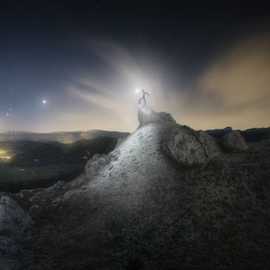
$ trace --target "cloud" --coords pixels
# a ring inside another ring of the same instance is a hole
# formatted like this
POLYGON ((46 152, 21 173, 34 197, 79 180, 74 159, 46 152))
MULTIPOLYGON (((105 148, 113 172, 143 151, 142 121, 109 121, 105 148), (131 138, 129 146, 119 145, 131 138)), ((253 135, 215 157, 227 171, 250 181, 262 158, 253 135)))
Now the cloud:
POLYGON ((155 108, 159 103, 159 97, 163 95, 161 85, 160 74, 157 70, 158 66, 152 66, 144 62, 140 62, 138 58, 132 56, 130 52, 112 42, 90 42, 91 48, 94 48, 96 55, 106 68, 101 74, 100 71, 85 72, 79 75, 66 85, 66 91, 67 94, 73 102, 79 101, 80 107, 80 112, 75 108, 69 107, 67 111, 58 114, 54 120, 56 122, 58 118, 61 123, 62 129, 77 129, 81 128, 86 129, 96 128, 133 131, 137 126, 137 109, 136 105, 138 97, 135 94, 135 88, 144 88, 152 94, 151 102, 155 108), (73 126, 64 120, 68 118, 73 122, 73 126))
POLYGON ((100 78, 90 75, 79 78, 77 84, 72 85, 70 92, 75 97, 95 108, 95 112, 89 115, 89 119, 93 119, 92 124, 103 128, 127 130, 133 130, 137 126, 136 113, 136 98, 133 92, 137 86, 148 89, 152 93, 151 100, 153 107, 157 110, 163 110, 171 112, 178 122, 189 125, 196 129, 222 128, 226 126, 242 129, 254 127, 269 126, 270 104, 270 36, 265 35, 254 37, 248 40, 241 40, 218 55, 203 71, 195 83, 193 89, 181 89, 181 79, 176 78, 174 83, 175 89, 168 89, 159 68, 144 64, 130 56, 126 50, 106 42, 100 46, 96 46, 96 51, 103 61, 116 71, 113 81, 106 77, 100 78))
MULTIPOLYGON (((195 126, 204 128, 215 127, 222 127, 228 125, 237 128, 248 128, 256 126, 270 126, 270 121, 269 117, 270 113, 270 35, 258 36, 248 40, 243 40, 225 52, 208 67, 206 69, 199 78, 197 82, 196 88, 197 101, 194 101, 194 105, 198 104, 194 112, 199 113, 198 118, 191 112, 189 121, 192 121, 195 126)), ((194 96, 190 99, 195 100, 196 96, 194 96)))
POLYGON ((145 52, 143 58, 135 57, 128 51, 112 42, 95 42, 90 44, 99 60, 97 62, 99 67, 81 71, 64 84, 65 95, 57 98, 48 110, 37 115, 35 121, 24 119, 15 115, 13 119, 0 120, 0 128, 9 129, 19 129, 39 131, 75 130, 99 129, 132 131, 138 126, 136 106, 137 98, 134 92, 135 88, 144 88, 151 93, 151 104, 155 111, 169 111, 180 124, 185 124, 197 129, 222 128, 229 126, 242 129, 254 127, 270 126, 269 116, 270 112, 270 35, 254 36, 247 40, 241 40, 229 48, 223 50, 214 58, 209 60, 210 64, 208 64, 198 77, 191 89, 183 89, 181 82, 181 74, 168 77, 164 70, 169 70, 165 60, 154 56, 155 52, 149 53, 145 52))

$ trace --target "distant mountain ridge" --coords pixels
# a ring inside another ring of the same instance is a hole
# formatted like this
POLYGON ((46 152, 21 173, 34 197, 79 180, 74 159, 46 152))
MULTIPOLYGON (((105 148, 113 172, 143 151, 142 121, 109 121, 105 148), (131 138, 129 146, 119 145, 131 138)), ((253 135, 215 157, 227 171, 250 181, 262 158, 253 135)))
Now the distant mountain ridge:
MULTIPOLYGON (((245 130, 238 130, 247 142, 258 142, 264 140, 270 139, 270 127, 266 128, 252 128, 245 130)), ((228 132, 232 130, 232 128, 231 127, 227 127, 223 129, 215 129, 207 130, 207 133, 212 136, 218 139, 222 137, 228 132)))
MULTIPOLYGON (((73 143, 82 140, 95 138, 99 136, 121 137, 125 137, 130 134, 127 132, 110 131, 102 130, 95 130, 83 131, 69 131, 45 133, 23 132, 6 132, 0 133, 0 142, 13 141, 28 141, 49 142, 53 141, 63 143, 73 143)), ((247 142, 254 142, 263 140, 270 139, 270 127, 265 128, 252 128, 245 130, 240 130, 241 135, 244 137, 247 142)), ((206 130, 207 133, 216 138, 222 137, 231 128, 227 127, 223 129, 214 129, 206 130)))
POLYGON ((0 133, 0 142, 13 141, 31 141, 48 142, 53 141, 63 143, 73 143, 77 141, 86 139, 90 139, 94 138, 98 136, 123 137, 121 136, 125 137, 130 133, 124 132, 107 131, 101 130, 91 130, 87 131, 82 131, 60 132, 45 133, 23 132, 8 132, 0 133))
POLYGON ((197 131, 187 126, 177 124, 173 117, 164 111, 159 113, 146 106, 140 106, 138 113, 139 127, 128 136, 115 138, 117 133, 97 131, 85 135, 94 137, 66 145, 56 142, 42 142, 20 141, 0 143, 6 147, 16 145, 17 153, 0 176, 10 190, 12 179, 18 193, 0 193, 0 269, 79 270, 91 269, 96 270, 125 270, 232 269, 257 269, 268 270, 270 251, 270 186, 269 182, 270 168, 270 150, 269 129, 254 129, 246 131, 237 131, 229 127, 219 130, 197 131), (72 168, 76 164, 80 170, 75 174, 72 168), (244 136, 253 141, 246 142, 244 136))

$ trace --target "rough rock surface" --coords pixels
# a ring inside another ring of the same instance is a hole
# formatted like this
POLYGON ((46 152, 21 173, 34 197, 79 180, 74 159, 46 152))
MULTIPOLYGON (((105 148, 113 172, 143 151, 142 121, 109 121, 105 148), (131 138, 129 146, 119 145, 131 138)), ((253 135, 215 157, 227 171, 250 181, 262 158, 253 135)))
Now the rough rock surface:
POLYGON ((30 260, 30 245, 31 235, 30 231, 32 222, 30 216, 20 207, 16 201, 9 197, 5 195, 0 195, 0 269, 8 270, 25 269, 30 266, 28 264, 30 260))
POLYGON ((233 130, 224 135, 222 139, 222 144, 225 149, 229 151, 235 152, 242 151, 246 151, 248 148, 248 146, 245 140, 239 131, 233 130))
POLYGON ((205 132, 201 131, 196 131, 186 126, 182 126, 178 125, 171 115, 167 113, 161 112, 158 113, 151 110, 151 108, 145 106, 139 108, 138 112, 138 116, 139 122, 141 127, 150 123, 162 125, 164 129, 163 134, 160 138, 161 138, 164 152, 171 158, 183 166, 201 165, 206 163, 213 158, 219 155, 220 151, 218 146, 215 140, 209 135, 205 132))
POLYGON ((165 112, 157 112, 153 111, 150 107, 146 106, 144 106, 138 108, 138 117, 139 125, 140 127, 147 124, 152 123, 159 123, 168 124, 168 123, 172 124, 176 124, 176 122, 170 114, 165 112))
POLYGON ((165 151, 180 164, 184 166, 201 165, 206 163, 213 158, 219 155, 220 151, 218 146, 213 138, 205 132, 201 131, 195 131, 188 127, 184 126, 177 126, 169 132, 168 137, 163 143, 165 151))
MULTIPOLYGON (((238 153, 219 153, 219 159, 211 159, 203 166, 183 166, 169 153, 164 151, 164 145, 177 142, 184 142, 179 147, 184 148, 186 158, 192 162, 204 160, 218 149, 214 146, 212 138, 207 136, 202 132, 195 132, 189 128, 176 125, 169 121, 159 121, 153 122, 146 122, 107 156, 96 156, 88 162, 83 175, 72 182, 27 194, 32 217, 35 222, 33 229, 33 248, 34 252, 33 269, 38 270, 65 269, 130 270, 151 269, 159 270, 194 269, 268 269, 267 262, 270 255, 270 215, 269 210, 270 204, 269 165, 270 143, 266 142, 262 150, 256 145, 247 151, 238 153), (191 150, 195 144, 197 148, 195 154, 191 150)), ((177 152, 180 161, 187 161, 177 152)))

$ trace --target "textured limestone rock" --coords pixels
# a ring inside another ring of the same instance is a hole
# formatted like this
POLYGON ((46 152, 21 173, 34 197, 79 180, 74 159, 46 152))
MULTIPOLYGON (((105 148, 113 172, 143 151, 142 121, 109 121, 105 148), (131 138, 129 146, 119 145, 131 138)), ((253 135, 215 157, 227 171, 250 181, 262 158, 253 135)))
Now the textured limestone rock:
MULTIPOLYGON (((250 155, 244 153, 239 155, 223 154, 217 162, 210 162, 205 166, 191 166, 185 169, 178 164, 191 165, 206 162, 220 152, 214 139, 203 132, 197 132, 187 127, 160 121, 146 123, 125 139, 113 152, 106 156, 96 156, 88 162, 85 176, 61 195, 57 195, 55 199, 46 201, 41 208, 42 225, 35 232, 34 250, 37 254, 33 269, 49 270, 54 269, 76 270, 93 269, 108 269, 112 270, 127 269, 167 270, 188 269, 265 269, 269 259, 270 250, 269 209, 270 205, 269 196, 269 142, 265 144, 261 150, 250 155), (61 202, 61 208, 53 202, 57 201, 61 202)), ((40 201, 48 195, 40 193, 37 197, 40 201)))
POLYGON ((209 135, 205 132, 201 131, 195 131, 188 127, 178 125, 171 115, 167 113, 163 112, 158 113, 153 111, 149 106, 145 106, 143 107, 139 107, 138 112, 138 118, 140 126, 141 127, 150 123, 151 123, 163 126, 166 131, 167 136, 162 136, 162 145, 165 152, 168 155, 180 164, 186 166, 199 165, 204 164, 214 157, 218 155, 220 152, 219 148, 216 143, 215 139, 209 135))
POLYGON ((232 152, 239 152, 246 151, 248 148, 248 146, 245 140, 238 130, 237 131, 233 130, 235 131, 231 131, 225 134, 222 139, 222 144, 225 149, 232 152))
POLYGON ((4 195, 0 195, 0 269, 14 270, 17 269, 26 269, 29 258, 30 257, 29 246, 28 246, 31 240, 31 233, 30 231, 32 222, 30 216, 19 206, 17 202, 8 196, 4 195))
POLYGON ((165 112, 157 112, 153 111, 150 107, 146 106, 142 107, 139 107, 138 110, 138 117, 139 125, 140 127, 147 124, 152 123, 161 123, 166 124, 170 123, 172 124, 176 124, 176 122, 170 114, 165 112))
POLYGON ((199 165, 204 164, 216 156, 219 155, 220 151, 214 139, 209 135, 205 132, 201 131, 197 132, 185 126, 178 126, 170 132, 169 137, 165 140, 163 144, 167 154, 175 160, 180 164, 186 166, 199 165))

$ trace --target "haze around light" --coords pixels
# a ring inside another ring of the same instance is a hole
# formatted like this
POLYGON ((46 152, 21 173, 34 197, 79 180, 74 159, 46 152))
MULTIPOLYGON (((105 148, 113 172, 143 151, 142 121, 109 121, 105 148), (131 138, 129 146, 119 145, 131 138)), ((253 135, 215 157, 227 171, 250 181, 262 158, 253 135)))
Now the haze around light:
MULTIPOLYGON (((136 107, 138 97, 135 92, 136 89, 145 89, 151 93, 151 106, 158 111, 166 111, 172 114, 178 122, 199 129, 223 128, 229 126, 238 129, 245 129, 253 127, 269 127, 270 103, 270 35, 256 35, 251 37, 235 41, 226 48, 222 48, 216 56, 212 58, 196 78, 188 86, 181 81, 181 72, 170 77, 168 66, 166 66, 166 58, 158 53, 145 51, 139 56, 116 43, 108 40, 96 41, 85 41, 90 51, 94 52, 95 56, 109 72, 101 72, 93 67, 76 72, 59 86, 63 88, 60 96, 52 94, 32 101, 39 113, 27 119, 16 113, 16 108, 7 116, 2 113, 0 119, 1 131, 18 130, 41 132, 99 129, 125 131, 133 131, 137 126, 137 118, 136 107)), ((181 65, 181 58, 178 63, 181 65)))

